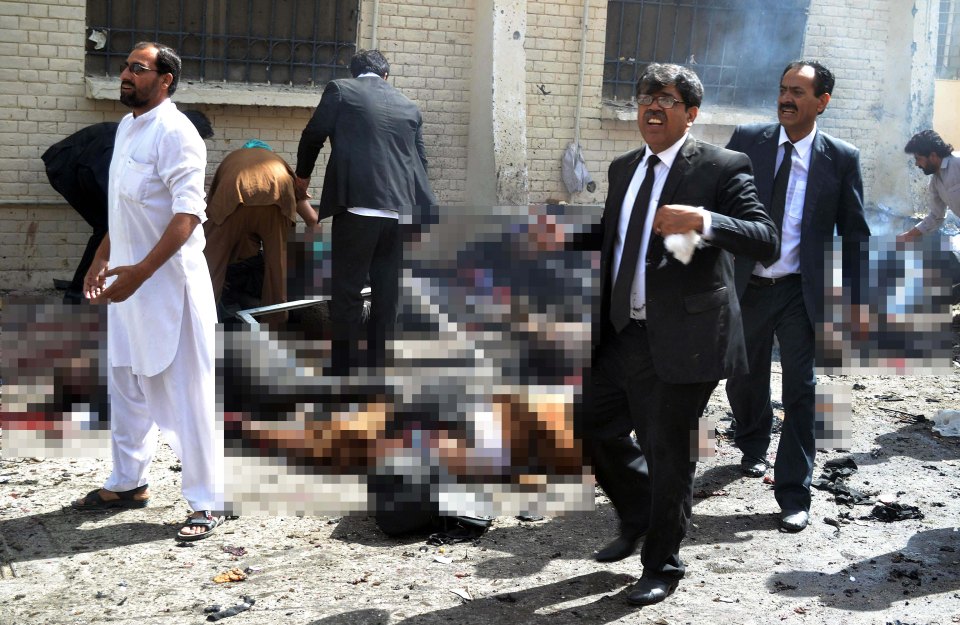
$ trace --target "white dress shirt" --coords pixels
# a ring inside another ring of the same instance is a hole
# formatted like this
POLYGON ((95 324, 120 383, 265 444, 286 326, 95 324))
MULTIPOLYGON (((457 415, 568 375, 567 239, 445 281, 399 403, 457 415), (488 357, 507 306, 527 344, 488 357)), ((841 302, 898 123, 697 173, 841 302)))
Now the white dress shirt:
MULTIPOLYGON (((192 123, 168 100, 140 116, 126 115, 119 124, 110 168, 108 202, 110 250, 110 268, 139 263, 155 246, 176 213, 196 215, 202 224, 205 219, 204 181, 207 149, 192 123)), ((183 246, 124 302, 110 304, 108 308, 108 360, 112 367, 130 366, 137 375, 153 376, 167 368, 179 349, 180 327, 186 308, 204 327, 215 328, 216 312, 209 272, 203 253, 205 242, 202 228, 197 227, 183 246)))
MULTIPOLYGON (((653 221, 658 207, 662 189, 676 156, 686 141, 689 133, 685 133, 676 143, 656 155, 661 160, 654 168, 654 181, 646 216, 636 269, 631 290, 631 306, 630 317, 634 319, 645 319, 645 262, 653 221)), ((621 208, 614 245, 614 261, 611 268, 612 276, 611 284, 615 284, 620 264, 628 226, 639 190, 646 175, 647 161, 652 153, 648 146, 627 189, 621 208)), ((709 213, 700 208, 704 219, 704 239, 709 239, 711 221, 709 213)))
MULTIPOLYGON (((785 203, 781 237, 780 258, 767 268, 758 262, 755 266, 753 274, 769 278, 777 278, 800 272, 800 250, 801 226, 813 144, 817 129, 816 123, 812 132, 799 141, 793 143, 794 147, 791 157, 790 174, 785 203)), ((781 125, 777 154, 775 173, 782 163, 784 152, 783 144, 790 141, 781 125)))

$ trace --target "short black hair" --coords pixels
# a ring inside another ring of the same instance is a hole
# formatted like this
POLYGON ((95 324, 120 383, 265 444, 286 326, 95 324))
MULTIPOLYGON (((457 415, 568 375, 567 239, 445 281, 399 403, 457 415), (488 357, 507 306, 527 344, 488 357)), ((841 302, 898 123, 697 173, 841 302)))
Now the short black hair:
POLYGON ((361 49, 356 52, 351 59, 350 66, 351 75, 355 78, 365 73, 374 73, 382 78, 386 78, 389 73, 390 67, 389 63, 379 50, 365 50, 361 49))
POLYGON ((182 67, 182 62, 176 51, 172 48, 161 43, 149 41, 143 41, 137 43, 134 47, 134 51, 151 47, 156 48, 157 52, 157 69, 158 73, 163 74, 168 73, 172 75, 173 79, 168 89, 168 95, 172 96, 176 91, 180 78, 182 67))
POLYGON ((650 63, 645 68, 636 85, 636 95, 651 94, 669 85, 675 85, 686 107, 698 107, 702 104, 703 92, 703 86, 696 73, 685 67, 673 64, 650 63))
POLYGON ((945 158, 951 155, 953 151, 953 146, 945 142, 938 133, 931 129, 927 129, 916 134, 909 140, 904 149, 905 153, 923 156, 928 156, 932 153, 936 153, 941 158, 945 158))
POLYGON ((815 73, 813 84, 814 84, 814 95, 818 97, 824 94, 831 95, 835 84, 835 78, 832 72, 819 62, 810 60, 798 60, 792 62, 786 66, 781 75, 781 81, 786 73, 792 70, 798 70, 806 66, 813 68, 815 73))
POLYGON ((183 110, 183 114, 193 123, 201 137, 201 138, 206 139, 213 137, 214 133, 210 120, 203 112, 194 109, 183 110))

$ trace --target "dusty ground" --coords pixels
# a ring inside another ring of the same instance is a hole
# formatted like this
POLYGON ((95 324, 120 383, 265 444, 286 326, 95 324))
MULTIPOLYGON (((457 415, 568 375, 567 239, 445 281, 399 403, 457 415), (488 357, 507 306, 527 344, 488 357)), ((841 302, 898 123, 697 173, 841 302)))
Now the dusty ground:
MULTIPOLYGON (((598 493, 595 511, 531 523, 503 517, 477 542, 437 548, 420 539, 388 540, 368 518, 241 518, 230 521, 212 538, 184 547, 172 539, 188 508, 179 496, 178 461, 164 446, 152 470, 153 504, 146 510, 83 514, 61 510, 62 504, 102 483, 108 472, 108 461, 0 458, 0 625, 109 623, 176 624, 205 622, 204 607, 238 605, 246 595, 257 600, 251 609, 227 620, 228 625, 261 624, 329 625, 423 623, 761 623, 940 624, 960 622, 960 439, 937 437, 928 421, 918 423, 905 413, 932 417, 939 409, 960 409, 960 365, 948 376, 907 378, 851 376, 820 380, 853 388, 854 431, 850 450, 819 453, 818 468, 827 460, 851 455, 860 467, 848 482, 855 488, 894 495, 898 502, 918 506, 926 518, 889 523, 864 519, 873 506, 839 506, 828 492, 815 491, 810 528, 799 534, 779 533, 773 492, 760 480, 740 477, 737 451, 721 436, 715 456, 699 464, 693 526, 681 552, 689 571, 676 594, 660 605, 639 609, 625 604, 625 589, 640 572, 638 556, 607 566, 593 562, 590 554, 615 534, 616 518, 605 497, 598 493), (216 584, 212 577, 234 567, 251 570, 246 581, 216 584), (839 519, 846 512, 853 519, 836 527, 824 521, 839 519), (243 556, 225 552, 228 547, 244 548, 243 556)), ((718 390, 708 410, 717 418, 726 415, 726 400, 718 390)))

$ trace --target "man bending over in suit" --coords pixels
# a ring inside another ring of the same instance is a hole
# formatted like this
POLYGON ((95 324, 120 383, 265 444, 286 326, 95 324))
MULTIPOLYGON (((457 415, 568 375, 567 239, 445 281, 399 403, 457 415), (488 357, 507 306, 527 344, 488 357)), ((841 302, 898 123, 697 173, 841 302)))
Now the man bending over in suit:
MULTIPOLYGON (((773 418, 770 396, 771 354, 774 334, 779 341, 785 416, 774 469, 776 499, 781 509, 780 528, 791 533, 803 530, 809 521, 810 491, 815 451, 815 329, 823 319, 825 245, 833 239, 834 229, 845 238, 845 247, 870 236, 864 216, 862 183, 858 149, 817 129, 816 121, 830 101, 835 78, 827 68, 816 62, 798 61, 788 65, 781 76, 777 124, 754 124, 736 128, 727 148, 747 154, 754 165, 759 196, 782 236, 778 254, 769 263, 738 257, 736 269, 750 373, 728 378, 726 390, 736 423, 735 444, 742 451, 741 469, 748 476, 761 477, 765 471, 773 418)), ((855 282, 859 272, 857 252, 844 250, 844 275, 855 282)))
POLYGON ((619 537, 595 555, 598 561, 614 561, 629 557, 646 534, 641 556, 643 575, 627 595, 628 602, 642 606, 658 602, 673 592, 685 569, 679 557, 679 546, 687 530, 692 510, 692 491, 697 452, 691 445, 710 392, 721 378, 746 371, 746 355, 733 276, 733 253, 766 258, 774 253, 777 244, 775 228, 758 200, 747 157, 701 142, 688 134, 701 104, 703 88, 694 71, 675 65, 651 64, 637 82, 638 127, 646 145, 615 159, 609 169, 609 187, 601 224, 601 311, 593 331, 594 355, 591 375, 585 385, 586 408, 583 438, 599 482, 611 500, 620 518, 619 537), (665 251, 664 236, 699 232, 706 243, 685 265, 665 251))
POLYGON ((351 354, 359 341, 363 303, 361 292, 369 275, 372 303, 367 335, 367 365, 383 365, 386 341, 392 332, 397 313, 401 254, 399 219, 419 214, 413 207, 428 208, 436 204, 426 172, 427 162, 422 135, 422 117, 417 105, 387 82, 390 66, 379 50, 360 51, 350 60, 352 78, 328 82, 318 106, 302 134, 298 150, 296 172, 299 198, 304 196, 320 149, 328 138, 332 148, 325 172, 319 210, 320 220, 333 216, 331 263, 333 347, 333 373, 346 375, 353 364, 351 354))

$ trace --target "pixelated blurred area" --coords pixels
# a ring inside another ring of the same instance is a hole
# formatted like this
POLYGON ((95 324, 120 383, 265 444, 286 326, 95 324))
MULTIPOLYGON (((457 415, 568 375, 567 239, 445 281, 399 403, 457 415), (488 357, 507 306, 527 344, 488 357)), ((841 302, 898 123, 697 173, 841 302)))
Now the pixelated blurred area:
POLYGON ((857 294, 852 291, 850 275, 840 270, 845 261, 842 241, 834 240, 826 251, 825 276, 825 316, 818 333, 818 372, 829 374, 855 373, 881 375, 942 375, 950 372, 954 353, 951 304, 957 303, 960 285, 960 250, 954 248, 958 242, 945 237, 930 237, 915 243, 898 243, 891 237, 874 237, 860 244, 862 274, 857 294), (857 316, 854 296, 866 311, 857 316))
POLYGON ((108 457, 109 427, 105 371, 106 311, 104 307, 79 304, 66 304, 58 300, 35 297, 19 298, 6 297, 3 302, 0 326, 0 377, 3 387, 3 402, 0 420, 5 435, 4 456, 75 457, 108 457))
MULTIPOLYGON (((568 243, 597 220, 596 208, 561 206, 444 208, 424 226, 409 227, 405 241, 397 333, 388 345, 389 365, 378 371, 364 370, 348 377, 324 376, 331 340, 324 301, 294 316, 285 330, 232 329, 222 333, 221 390, 231 476, 235 476, 231 499, 241 512, 326 513, 352 511, 364 506, 378 510, 431 509, 450 514, 560 513, 592 507, 593 485, 574 434, 573 411, 590 353, 590 326, 596 259, 594 253, 570 250, 568 243), (274 490, 267 499, 250 486, 252 478, 274 490), (349 494, 337 500, 337 482, 350 484, 349 494), (304 492, 322 493, 310 499, 304 492)), ((322 292, 327 245, 315 243, 305 283, 322 292)))

